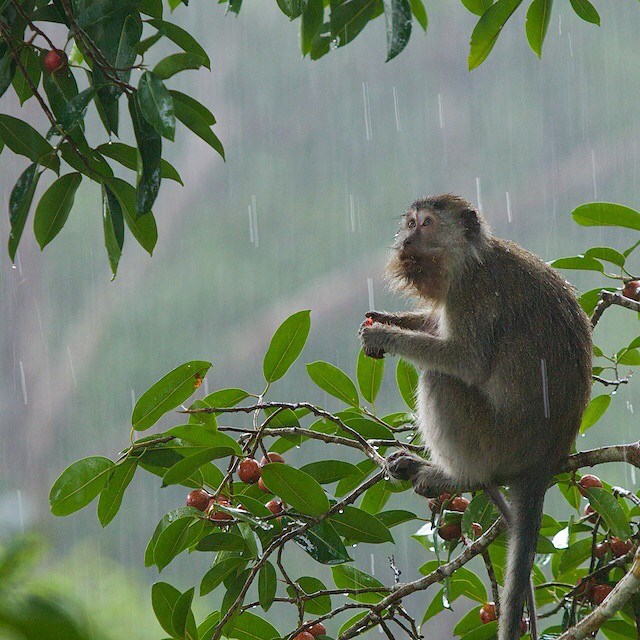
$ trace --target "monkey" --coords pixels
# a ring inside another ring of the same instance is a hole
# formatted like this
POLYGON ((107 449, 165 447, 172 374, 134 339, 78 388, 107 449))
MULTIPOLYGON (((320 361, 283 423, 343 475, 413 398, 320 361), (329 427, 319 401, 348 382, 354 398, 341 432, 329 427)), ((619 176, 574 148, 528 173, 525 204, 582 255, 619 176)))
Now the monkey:
POLYGON ((515 243, 493 236, 486 219, 466 200, 450 193, 416 200, 402 217, 386 270, 392 288, 416 300, 417 311, 405 313, 368 312, 359 332, 364 354, 379 358, 394 354, 413 362, 420 369, 416 398, 416 428, 429 455, 429 460, 401 448, 387 458, 388 471, 394 478, 411 481, 416 492, 426 497, 483 488, 505 517, 509 546, 505 584, 501 599, 498 640, 515 640, 520 637, 524 605, 527 598, 531 635, 535 640, 537 633, 531 574, 542 516, 545 493, 554 474, 561 471, 573 445, 591 390, 592 331, 588 318, 579 305, 573 288, 545 262, 515 243), (499 487, 508 487, 508 502, 499 487))

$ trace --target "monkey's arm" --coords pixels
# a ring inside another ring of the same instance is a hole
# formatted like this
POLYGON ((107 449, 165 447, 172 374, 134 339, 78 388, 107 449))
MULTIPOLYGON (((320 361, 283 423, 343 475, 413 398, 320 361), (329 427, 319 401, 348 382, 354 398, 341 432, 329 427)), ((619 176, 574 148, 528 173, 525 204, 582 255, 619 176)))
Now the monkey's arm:
POLYGON ((425 331, 431 333, 436 333, 438 325, 437 320, 426 312, 418 312, 390 313, 374 311, 368 311, 365 316, 372 319, 376 322, 387 325, 396 326, 403 329, 419 331, 425 331))
POLYGON ((360 334, 364 352, 368 355, 370 353, 399 355, 427 368, 441 372, 458 378, 469 384, 476 384, 486 381, 490 375, 492 356, 490 347, 491 341, 481 341, 484 348, 480 347, 478 340, 468 340, 463 344, 454 340, 437 337, 421 331, 406 330, 393 326, 375 324, 362 327, 360 334))

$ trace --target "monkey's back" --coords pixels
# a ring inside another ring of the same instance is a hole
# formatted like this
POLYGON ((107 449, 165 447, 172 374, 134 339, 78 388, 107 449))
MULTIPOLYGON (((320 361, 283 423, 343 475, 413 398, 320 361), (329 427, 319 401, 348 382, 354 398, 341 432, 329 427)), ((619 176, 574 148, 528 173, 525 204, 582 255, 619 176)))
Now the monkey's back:
POLYGON ((590 394, 592 345, 590 324, 569 284, 540 259, 513 243, 491 237, 481 263, 475 263, 452 285, 444 307, 444 327, 450 340, 471 341, 485 367, 486 373, 482 380, 463 380, 431 370, 424 371, 421 377, 421 392, 418 399, 420 427, 435 460, 474 481, 506 482, 527 472, 529 468, 555 470, 569 452, 590 394))

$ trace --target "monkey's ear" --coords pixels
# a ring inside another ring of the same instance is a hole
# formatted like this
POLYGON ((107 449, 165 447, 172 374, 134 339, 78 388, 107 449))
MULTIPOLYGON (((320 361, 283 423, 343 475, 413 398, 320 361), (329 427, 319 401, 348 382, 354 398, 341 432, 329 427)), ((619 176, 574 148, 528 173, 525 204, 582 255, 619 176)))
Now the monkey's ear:
POLYGON ((466 208, 461 213, 461 218, 465 232, 466 237, 471 240, 477 238, 481 232, 481 225, 478 214, 475 210, 466 208))

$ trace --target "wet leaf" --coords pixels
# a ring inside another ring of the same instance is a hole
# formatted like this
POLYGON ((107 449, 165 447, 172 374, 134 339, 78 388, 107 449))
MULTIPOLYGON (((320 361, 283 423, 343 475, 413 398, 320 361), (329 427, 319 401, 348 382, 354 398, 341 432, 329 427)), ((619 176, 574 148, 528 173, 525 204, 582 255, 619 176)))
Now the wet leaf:
POLYGON ((200 596, 204 596, 214 590, 227 576, 234 575, 246 566, 247 560, 238 556, 232 556, 215 563, 211 569, 205 574, 201 582, 200 589, 200 596))
POLYGON ((294 538, 295 542, 314 559, 318 562, 328 565, 334 565, 343 563, 351 560, 343 543, 339 535, 330 523, 325 520, 299 535, 294 538))
POLYGON ((305 310, 296 313, 285 320, 278 328, 272 338, 263 362, 263 372, 266 382, 272 382, 282 378, 287 371, 299 356, 307 340, 310 328, 310 310, 305 310))
POLYGON ((551 15, 553 0, 533 0, 527 12, 526 23, 526 35, 532 50, 541 58, 543 44, 547 31, 551 15))
POLYGON ((245 611, 237 617, 232 631, 226 633, 227 636, 236 640, 273 640, 282 636, 270 623, 249 611, 245 611))
POLYGON ((412 12, 409 0, 383 0, 387 38, 387 62, 396 57, 407 45, 411 34, 412 22, 412 12))
POLYGON ((82 177, 80 173, 69 173, 58 178, 44 193, 37 206, 34 219, 34 231, 36 239, 42 250, 60 232, 67 220, 72 207, 77 189, 80 184, 82 177))
POLYGON ((226 447, 216 447, 214 448, 206 448, 182 459, 170 468, 163 477, 162 486, 166 486, 181 483, 192 475, 199 468, 212 460, 227 456, 233 454, 233 449, 226 447))
POLYGON ((411 410, 415 410, 415 400, 418 382, 418 375, 414 366, 411 363, 399 358, 396 370, 396 380, 399 392, 407 405, 411 410))
MULTIPOLYGON (((137 148, 118 142, 112 142, 100 145, 95 149, 102 154, 116 161, 127 168, 137 171, 137 148)), ((163 159, 161 161, 161 177, 173 180, 183 185, 184 184, 177 170, 167 161, 163 159)))
POLYGON ((205 64, 205 60, 201 56, 183 52, 169 55, 156 64, 152 72, 163 81, 182 71, 192 69, 198 69, 205 64))
POLYGON ((41 174, 37 171, 38 167, 38 163, 33 163, 24 171, 18 179, 12 190, 9 201, 9 216, 11 228, 8 243, 8 250, 11 260, 14 261, 16 253, 34 196, 38 181, 41 174))
MULTIPOLYGON (((312 615, 323 615, 331 611, 331 597, 328 595, 323 595, 306 601, 305 606, 305 612, 312 615)), ((318 592, 327 590, 325 584, 315 577, 305 576, 301 576, 295 581, 298 585, 308 596, 318 592)), ((287 587, 287 594, 291 597, 295 597, 295 593, 291 587, 287 587)))
POLYGON ((286 15, 292 20, 300 16, 305 11, 308 1, 309 0, 277 0, 277 3, 282 12, 286 15))
POLYGON ((216 151, 224 158, 224 149, 221 142, 211 129, 211 125, 206 123, 210 120, 204 118, 201 109, 194 109, 191 101, 185 100, 175 94, 179 93, 172 90, 171 94, 174 100, 174 105, 175 115, 177 119, 216 151))
POLYGON ((624 255, 615 249, 608 247, 594 247, 589 249, 584 253, 585 257, 591 257, 609 262, 618 266, 624 266, 626 259, 624 255))
POLYGON ((277 582, 277 577, 276 572, 272 564, 267 561, 260 569, 258 577, 258 594, 260 604, 264 611, 268 611, 276 594, 277 582))
POLYGON ((411 10, 414 16, 422 28, 426 33, 428 26, 428 18, 426 10, 424 4, 423 0, 410 0, 411 10))
POLYGON ((170 636, 175 637, 177 632, 173 629, 172 621, 173 613, 176 603, 181 595, 180 591, 168 583, 162 582, 153 584, 151 595, 153 609, 157 619, 162 627, 170 636))
POLYGON ((331 34, 337 41, 338 46, 343 46, 353 40, 364 28, 369 22, 384 12, 381 0, 351 0, 347 3, 342 0, 330 0, 330 6, 331 10, 330 17, 331 34))
POLYGON ((202 534, 207 523, 201 519, 190 516, 177 518, 159 533, 153 549, 153 554, 154 562, 160 571, 172 561, 179 554, 196 543, 202 534))
POLYGON ((393 542, 393 538, 387 527, 375 516, 353 506, 345 506, 344 510, 333 515, 330 519, 335 528, 341 536, 352 542, 362 542, 376 544, 387 542, 393 542))
MULTIPOLYGON (((28 77, 33 86, 38 87, 41 75, 41 65, 40 58, 36 52, 30 46, 24 46, 20 54, 20 60, 22 65, 25 69, 28 77)), ((13 77, 12 83, 21 106, 33 95, 31 88, 21 68, 18 68, 13 77)))
POLYGON ((600 514, 606 525, 614 535, 624 540, 631 538, 631 530, 625 513, 616 498, 606 489, 595 487, 587 490, 588 499, 595 510, 600 514))
POLYGON ((358 470, 353 464, 338 460, 327 460, 310 463, 300 468, 300 470, 308 474, 312 477, 320 484, 329 484, 340 480, 358 472, 358 470))
POLYGON ((131 457, 127 457, 116 465, 110 475, 106 486, 100 494, 97 511, 99 521, 104 528, 116 515, 121 505, 124 493, 134 476, 138 463, 138 459, 131 457))
POLYGON ((493 0, 461 0, 463 5, 470 11, 481 17, 489 7, 493 4, 493 0))
POLYGON ((594 6, 587 0, 570 0, 571 5, 577 15, 584 20, 593 24, 600 25, 600 17, 594 6))
POLYGON ((351 599, 361 603, 370 604, 378 603, 384 597, 384 585, 377 579, 361 571, 355 567, 350 565, 335 566, 331 569, 335 585, 339 589, 351 590, 381 587, 383 592, 379 593, 374 592, 347 596, 351 599))
POLYGON ((339 368, 329 363, 321 361, 317 361, 306 365, 307 371, 312 380, 322 389, 328 393, 349 405, 357 407, 359 403, 358 393, 354 384, 348 376, 339 368))
POLYGON ((161 80, 154 74, 147 71, 141 77, 138 86, 137 98, 139 107, 144 117, 155 129, 162 136, 172 141, 174 140, 175 130, 175 117, 174 112, 173 99, 161 80))
POLYGON ((373 404, 377 396, 382 380, 384 372, 384 359, 371 358, 366 356, 361 349, 358 356, 356 375, 360 392, 366 401, 373 404))
POLYGON ((192 588, 180 595, 175 604, 173 611, 171 623, 178 637, 187 640, 198 640, 197 630, 194 616, 191 607, 195 589, 192 588))
POLYGON ((60 165, 58 157, 53 153, 53 148, 31 125, 15 117, 0 113, 0 137, 6 146, 16 154, 28 157, 33 162, 37 162, 58 172, 60 165))
POLYGON ((329 510, 330 506, 329 501, 323 489, 311 476, 300 470, 288 465, 279 463, 266 464, 262 469, 262 479, 267 488, 295 509, 306 515, 317 516, 329 510))
POLYGON ((107 184, 102 184, 102 190, 103 220, 103 228, 105 245, 113 277, 115 279, 124 241, 124 221, 121 204, 107 184))
POLYGON ((149 24, 160 31, 166 37, 185 51, 183 52, 199 57, 203 66, 210 70, 210 59, 206 52, 190 33, 175 24, 164 21, 160 19, 155 18, 148 21, 149 24))
POLYGON ((583 415, 580 428, 580 432, 583 433, 597 422, 602 417, 609 407, 611 402, 611 395, 606 394, 595 397, 590 401, 583 415))
POLYGON ((324 8, 323 0, 308 0, 306 8, 301 18, 301 49, 304 57, 311 52, 314 41, 323 24, 324 8))

